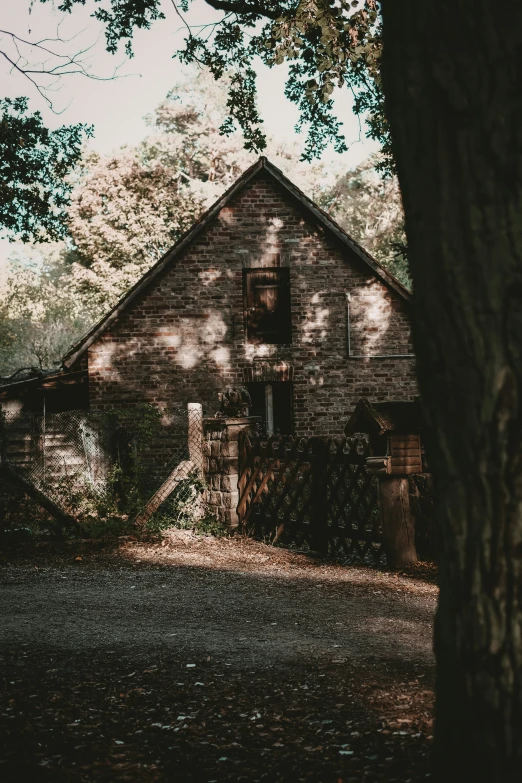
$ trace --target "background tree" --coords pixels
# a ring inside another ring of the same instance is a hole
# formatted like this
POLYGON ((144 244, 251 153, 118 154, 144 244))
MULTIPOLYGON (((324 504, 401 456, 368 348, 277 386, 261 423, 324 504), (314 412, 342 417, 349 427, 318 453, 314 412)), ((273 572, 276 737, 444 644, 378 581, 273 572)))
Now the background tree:
POLYGON ((75 249, 68 256, 75 261, 72 272, 82 298, 100 313, 109 307, 144 274, 194 221, 201 211, 201 200, 183 182, 177 172, 157 162, 144 159, 139 149, 129 149, 105 158, 91 153, 84 161, 82 179, 74 190, 69 215, 69 229, 75 249))
MULTIPOLYGON (((91 127, 84 124, 63 126, 52 132, 45 126, 40 112, 29 112, 27 97, 5 98, 0 98, 0 228, 9 238, 37 242, 61 238, 66 234, 65 211, 72 185, 69 175, 80 158, 84 140, 93 133, 91 127)), ((22 37, 13 30, 8 30, 9 20, 2 17, 0 24, 0 61, 10 79, 18 79, 18 83, 43 99, 54 112, 53 100, 62 79, 78 74, 91 79, 115 78, 119 65, 106 77, 92 72, 89 60, 91 46, 75 51, 76 41, 62 39, 58 27, 54 38, 22 37)), ((36 0, 29 0, 28 5, 30 11, 36 0)))
POLYGON ((522 6, 514 0, 505 3, 501 14, 491 4, 455 2, 388 0, 384 4, 384 83, 405 212, 411 270, 414 283, 414 330, 420 386, 430 434, 430 462, 436 482, 438 515, 442 538, 439 603, 435 633, 437 664, 436 757, 439 780, 484 783, 513 783, 522 779, 522 212, 522 6))
POLYGON ((46 369, 58 366, 63 354, 70 345, 83 334, 95 319, 96 311, 89 309, 88 302, 77 296, 77 286, 62 246, 46 246, 44 251, 35 249, 27 251, 11 260, 9 277, 3 287, 0 303, 0 374, 6 376, 21 367, 35 367, 46 369))
POLYGON ((393 176, 382 177, 379 170, 382 161, 381 156, 377 155, 368 159, 352 170, 340 175, 334 185, 319 195, 318 200, 322 207, 356 240, 407 287, 411 286, 407 257, 407 251, 402 203, 397 178, 393 176))
MULTIPOLYGON (((238 132, 225 137, 219 130, 226 117, 227 84, 216 83, 207 70, 189 74, 168 96, 149 120, 152 134, 134 149, 123 149, 113 155, 102 157, 92 154, 85 157, 68 211, 70 236, 74 249, 68 257, 75 262, 73 271, 80 295, 101 314, 129 289, 144 273, 240 175, 258 157, 244 149, 242 135, 238 132)), ((308 164, 300 162, 298 149, 268 141, 271 159, 293 177, 303 189, 319 198, 335 182, 335 168, 326 169, 322 163, 308 164)))
MULTIPOLYGON (((188 28, 185 49, 177 54, 182 62, 207 66, 217 80, 231 72, 227 103, 228 115, 221 128, 228 133, 238 125, 244 133, 246 149, 258 152, 267 147, 256 105, 256 84, 255 59, 259 58, 270 67, 288 61, 289 71, 285 93, 301 109, 299 127, 307 130, 304 158, 310 160, 318 156, 328 143, 333 143, 339 152, 347 150, 341 124, 335 116, 332 97, 335 87, 347 86, 354 94, 354 111, 364 116, 370 137, 379 140, 382 150, 381 169, 391 171, 393 167, 380 78, 380 61, 382 49, 380 14, 378 0, 279 0, 273 3, 262 0, 204 0, 213 10, 222 11, 222 19, 198 29, 191 29, 183 14, 189 10, 192 0, 170 0, 174 11, 188 28)), ((116 52, 120 42, 124 42, 126 52, 132 57, 132 40, 135 29, 148 29, 155 21, 165 19, 160 0, 91 0, 92 15, 105 25, 108 52, 116 52)), ((57 9, 72 13, 75 6, 89 4, 89 0, 62 0, 57 9)))
POLYGON ((92 135, 92 129, 85 125, 65 126, 51 132, 44 126, 40 112, 29 113, 27 98, 0 100, 0 226, 12 237, 17 237, 23 241, 40 241, 61 238, 66 234, 66 211, 72 186, 68 176, 80 158, 85 137, 92 135))

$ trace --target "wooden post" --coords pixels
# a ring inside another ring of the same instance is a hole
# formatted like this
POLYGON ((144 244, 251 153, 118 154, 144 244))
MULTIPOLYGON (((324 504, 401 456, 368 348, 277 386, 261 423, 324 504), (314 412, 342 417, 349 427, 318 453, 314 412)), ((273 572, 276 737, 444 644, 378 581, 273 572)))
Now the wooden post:
POLYGON ((319 441, 314 444, 314 460, 312 468, 311 510, 310 527, 310 545, 311 549, 324 555, 328 555, 328 532, 326 514, 327 505, 326 500, 326 468, 328 456, 326 443, 319 441))
POLYGON ((392 568, 401 568, 418 562, 415 544, 415 527, 410 511, 408 478, 403 476, 379 475, 379 500, 384 540, 384 544, 388 565, 392 568))
POLYGON ((269 436, 273 435, 274 431, 273 397, 273 388, 271 384, 266 384, 265 389, 265 409, 266 431, 267 435, 269 436))
POLYGON ((203 420, 202 405, 198 403, 188 403, 188 444, 189 460, 197 467, 198 474, 202 475, 203 471, 203 420))

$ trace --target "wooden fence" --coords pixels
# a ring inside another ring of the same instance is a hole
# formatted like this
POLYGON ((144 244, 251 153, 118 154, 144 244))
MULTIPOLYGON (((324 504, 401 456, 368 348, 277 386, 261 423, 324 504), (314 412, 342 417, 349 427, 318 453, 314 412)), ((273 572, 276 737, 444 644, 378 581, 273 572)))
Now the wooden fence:
POLYGON ((377 561, 384 557, 378 505, 376 479, 366 471, 367 441, 355 438, 300 438, 278 435, 265 439, 250 439, 247 433, 241 433, 239 453, 239 495, 238 512, 240 523, 246 533, 271 542, 311 549, 325 554, 353 556, 365 560, 370 557, 377 561))

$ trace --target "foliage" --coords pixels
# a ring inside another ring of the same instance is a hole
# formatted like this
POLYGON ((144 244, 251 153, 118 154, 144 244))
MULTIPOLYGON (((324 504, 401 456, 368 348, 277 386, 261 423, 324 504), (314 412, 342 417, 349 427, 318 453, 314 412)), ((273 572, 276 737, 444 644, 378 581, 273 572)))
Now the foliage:
MULTIPOLYGON (((160 9, 161 0, 106 0, 105 7, 98 7, 92 16, 106 25, 107 50, 114 54, 117 50, 118 44, 121 39, 127 39, 126 48, 127 53, 132 57, 132 48, 131 41, 134 28, 143 29, 149 29, 153 21, 166 18, 160 9)), ((85 5, 86 0, 61 0, 58 6, 58 11, 71 12, 76 4, 85 5)), ((41 3, 54 2, 56 0, 40 0, 41 3)), ((95 0, 98 4, 101 0, 95 0)))
POLYGON ((378 171, 382 158, 377 156, 368 159, 354 169, 342 175, 333 187, 320 196, 320 204, 342 227, 404 285, 411 288, 411 281, 407 259, 407 251, 403 209, 398 182, 395 176, 382 178, 378 171))
POLYGON ((6 375, 21 367, 49 368, 57 364, 70 344, 80 337, 92 322, 96 314, 86 301, 77 297, 75 281, 63 249, 58 246, 51 246, 44 251, 26 252, 12 256, 7 280, 0 292, 0 375, 6 375))
MULTIPOLYGON (((220 128, 227 134, 237 125, 243 130, 246 148, 252 151, 265 150, 266 142, 256 104, 256 75, 253 65, 257 56, 269 67, 286 63, 289 67, 285 93, 300 108, 299 130, 306 126, 308 134, 303 158, 309 160, 317 156, 332 141, 339 152, 347 150, 341 124, 334 114, 333 94, 336 87, 346 86, 353 92, 355 113, 365 115, 369 136, 380 141, 383 157, 379 166, 390 173, 393 169, 388 124, 385 115, 380 73, 382 45, 379 0, 280 0, 272 4, 265 0, 204 0, 213 9, 224 13, 218 22, 193 29, 185 22, 188 30, 184 48, 178 55, 182 62, 207 66, 218 80, 231 71, 227 104, 229 115, 220 128)), ((131 43, 135 28, 149 28, 152 21, 161 18, 161 0, 107 0, 105 10, 97 9, 93 15, 106 25, 107 50, 115 52, 120 41, 125 41, 127 53, 132 53, 131 43)), ((189 9, 192 0, 180 0, 179 6, 173 1, 174 8, 180 16, 189 9)), ((76 3, 85 4, 85 0, 64 0, 59 8, 70 12, 76 3)))
POLYGON ((198 529, 208 518, 199 519, 198 499, 207 487, 206 482, 194 471, 190 476, 179 482, 176 488, 166 500, 147 522, 144 531, 152 533, 160 533, 165 530, 173 528, 184 529, 198 529))
POLYGON ((204 517, 196 523, 196 525, 192 528, 197 535, 208 535, 216 537, 223 537, 230 536, 231 532, 230 528, 226 523, 221 521, 214 516, 209 515, 204 517))
POLYGON ((86 125, 64 126, 52 132, 44 126, 39 112, 29 114, 27 98, 0 99, 0 227, 6 230, 10 237, 17 237, 25 242, 31 239, 37 242, 64 237, 66 230, 66 211, 72 186, 67 176, 81 157, 83 140, 92 134, 92 129, 86 125))
POLYGON ((162 425, 162 412, 152 405, 142 404, 135 407, 126 409, 108 409, 102 413, 101 424, 111 433, 115 449, 116 465, 109 478, 111 493, 115 498, 120 511, 130 517, 134 517, 147 501, 155 488, 151 483, 146 459, 147 453, 160 433, 162 425))
POLYGON ((82 182, 74 191, 69 212, 70 228, 76 251, 69 257, 76 262, 74 270, 76 286, 91 308, 100 312, 111 305, 141 277, 194 221, 202 209, 201 201, 180 179, 179 174, 162 163, 144 160, 139 150, 125 150, 105 159, 92 154, 84 163, 82 182))
POLYGON ((308 134, 304 154, 305 159, 310 160, 319 155, 331 141, 339 153, 347 150, 341 124, 335 116, 332 97, 335 87, 347 86, 354 92, 356 113, 371 112, 369 119, 369 135, 381 142, 385 156, 383 163, 390 164, 389 142, 384 114, 379 72, 381 45, 380 19, 376 0, 339 0, 338 4, 325 0, 285 0, 272 4, 259 0, 205 0, 211 7, 224 11, 225 15, 209 37, 207 30, 190 32, 180 56, 183 62, 199 62, 210 68, 216 78, 221 78, 225 69, 234 69, 235 73, 228 101, 230 120, 224 127, 225 132, 236 121, 243 130, 248 149, 264 149, 265 142, 255 104, 255 73, 252 66, 256 56, 270 67, 288 62, 289 70, 285 93, 300 109, 300 119, 297 129, 307 128, 308 134))
POLYGON ((23 542, 34 537, 36 533, 43 531, 52 536, 58 536, 60 528, 56 521, 50 518, 47 512, 42 509, 31 499, 8 482, 3 479, 0 483, 0 544, 13 542, 14 543, 23 542))
MULTIPOLYGON (((222 194, 256 158, 255 154, 246 152, 239 132, 226 137, 219 130, 226 117, 226 82, 217 85, 208 71, 189 73, 167 97, 149 120, 151 134, 135 149, 124 149, 109 157, 90 155, 84 160, 78 183, 72 194, 69 227, 75 250, 69 255, 79 296, 88 303, 90 309, 100 314, 128 290, 194 222, 196 218, 222 194)), ((276 144, 269 140, 270 158, 312 196, 318 196, 334 180, 335 170, 328 171, 319 162, 313 165, 300 163, 296 148, 276 144)))

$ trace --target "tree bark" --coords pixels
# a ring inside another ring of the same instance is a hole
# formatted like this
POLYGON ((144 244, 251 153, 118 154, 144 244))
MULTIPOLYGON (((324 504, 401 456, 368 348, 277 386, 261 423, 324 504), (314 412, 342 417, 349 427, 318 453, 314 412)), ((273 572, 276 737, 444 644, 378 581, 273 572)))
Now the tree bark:
POLYGON ((437 657, 435 767, 439 780, 481 783, 522 781, 522 99, 522 2, 511 0, 498 4, 477 0, 473 4, 459 0, 384 0, 384 87, 404 205, 414 294, 413 324, 421 394, 429 427, 428 450, 435 483, 438 523, 441 529, 440 597, 435 628, 435 649, 437 657))

